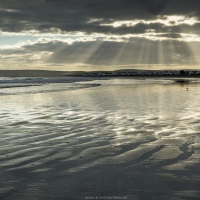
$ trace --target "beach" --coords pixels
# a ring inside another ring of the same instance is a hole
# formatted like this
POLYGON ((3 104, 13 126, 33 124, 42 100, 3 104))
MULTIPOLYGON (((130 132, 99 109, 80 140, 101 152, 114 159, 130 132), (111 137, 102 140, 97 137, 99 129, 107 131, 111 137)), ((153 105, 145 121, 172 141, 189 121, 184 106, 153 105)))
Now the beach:
POLYGON ((48 76, 42 77, 37 75, 30 77, 26 75, 22 77, 0 77, 0 175, 1 179, 0 186, 0 199, 11 200, 32 200, 36 199, 47 200, 67 199, 71 200, 92 199, 197 199, 200 194, 199 189, 200 171, 199 167, 200 161, 200 143, 199 134, 200 110, 199 106, 200 94, 200 80, 191 81, 184 84, 179 84, 172 80, 164 79, 133 79, 77 77, 64 77, 60 73, 55 77, 48 76))

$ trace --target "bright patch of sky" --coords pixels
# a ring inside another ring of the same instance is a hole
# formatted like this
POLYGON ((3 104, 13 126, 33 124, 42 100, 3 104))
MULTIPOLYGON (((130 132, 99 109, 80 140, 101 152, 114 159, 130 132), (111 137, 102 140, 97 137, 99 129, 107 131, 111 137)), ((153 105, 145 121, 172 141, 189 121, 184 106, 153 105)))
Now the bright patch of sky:
POLYGON ((40 37, 37 33, 36 35, 22 34, 16 35, 18 34, 12 35, 0 35, 0 48, 1 50, 6 49, 18 49, 23 47, 24 46, 29 45, 33 45, 39 43, 43 43, 44 44, 55 41, 65 43, 70 45, 74 43, 75 42, 89 42, 102 41, 107 42, 105 41, 124 42, 129 42, 135 40, 133 39, 142 38, 149 40, 156 41, 172 40, 190 42, 200 42, 200 38, 198 35, 194 34, 185 34, 181 33, 179 38, 170 38, 165 36, 165 33, 160 33, 150 32, 152 31, 141 34, 125 34, 120 36, 118 35, 108 35, 102 34, 86 35, 80 36, 76 35, 70 35, 62 34, 64 35, 59 34, 55 34, 49 35, 41 34, 41 36, 40 37))
POLYGON ((118 27, 125 26, 129 27, 134 26, 140 23, 146 24, 150 25, 148 24, 160 23, 166 26, 174 26, 186 24, 187 25, 193 25, 199 23, 200 23, 200 21, 193 17, 189 17, 176 15, 171 15, 173 16, 158 16, 158 18, 154 20, 129 20, 119 21, 115 21, 111 23, 103 24, 100 25, 105 26, 111 26, 116 28, 118 27))
POLYGON ((41 34, 41 36, 37 35, 21 34, 8 34, 10 33, 6 34, 0 35, 0 48, 5 48, 20 47, 24 45, 29 44, 37 43, 37 41, 42 40, 47 40, 49 41, 54 40, 69 41, 69 43, 74 40, 77 39, 78 36, 60 35, 54 34, 56 35, 49 35, 41 34))
POLYGON ((39 38, 35 36, 26 35, 28 36, 20 36, 22 35, 10 36, 0 35, 0 46, 11 45, 16 45, 16 44, 28 41, 34 42, 35 41, 39 38))

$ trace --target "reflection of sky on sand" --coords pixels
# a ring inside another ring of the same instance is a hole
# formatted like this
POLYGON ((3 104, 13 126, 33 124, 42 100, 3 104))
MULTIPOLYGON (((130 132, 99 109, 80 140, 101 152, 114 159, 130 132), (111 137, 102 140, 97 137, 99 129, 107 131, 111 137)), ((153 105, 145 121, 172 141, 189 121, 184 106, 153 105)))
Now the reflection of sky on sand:
POLYGON ((198 195, 199 181, 199 168, 200 158, 199 154, 200 144, 199 135, 200 121, 199 106, 200 90, 198 84, 181 85, 175 84, 136 84, 115 80, 115 84, 105 82, 102 86, 55 92, 37 93, 1 96, 0 131, 1 136, 0 143, 0 163, 1 175, 4 185, 1 185, 0 195, 12 195, 7 199, 25 199, 26 195, 35 191, 34 198, 40 198, 44 196, 53 195, 58 198, 61 194, 69 198, 88 195, 91 191, 91 187, 96 186, 93 194, 100 195, 113 194, 113 188, 116 184, 115 195, 126 194, 129 198, 154 196, 175 197, 180 198, 187 194, 179 192, 188 190, 187 196, 193 196, 198 195), (81 181, 86 183, 84 189, 79 185, 81 181), (102 183, 107 189, 102 189, 102 183), (81 187, 81 192, 76 192, 81 187), (20 181, 22 178, 25 182, 20 181))

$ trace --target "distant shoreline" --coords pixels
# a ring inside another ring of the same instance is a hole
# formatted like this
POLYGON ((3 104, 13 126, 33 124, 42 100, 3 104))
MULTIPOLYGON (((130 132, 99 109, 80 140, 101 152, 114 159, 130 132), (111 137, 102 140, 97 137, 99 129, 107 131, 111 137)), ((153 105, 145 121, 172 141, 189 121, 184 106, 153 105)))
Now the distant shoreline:
POLYGON ((59 71, 42 70, 0 70, 0 77, 55 77, 72 76, 82 76, 82 72, 75 72, 59 71))
POLYGON ((0 77, 79 77, 108 78, 165 78, 200 78, 200 70, 132 70, 127 70, 106 71, 92 71, 88 72, 84 71, 60 71, 40 70, 0 70, 0 77))

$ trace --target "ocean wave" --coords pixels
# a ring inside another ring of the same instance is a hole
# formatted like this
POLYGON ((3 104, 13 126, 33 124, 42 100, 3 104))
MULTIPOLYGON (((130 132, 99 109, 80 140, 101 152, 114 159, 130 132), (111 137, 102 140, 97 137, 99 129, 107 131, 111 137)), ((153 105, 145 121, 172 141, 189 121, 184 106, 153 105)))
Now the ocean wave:
POLYGON ((14 85, 10 84, 4 85, 0 85, 0 95, 11 95, 28 94, 43 93, 67 91, 80 89, 94 87, 100 86, 100 84, 87 84, 69 83, 56 83, 34 84, 26 84, 22 83, 24 84, 16 84, 14 85))

